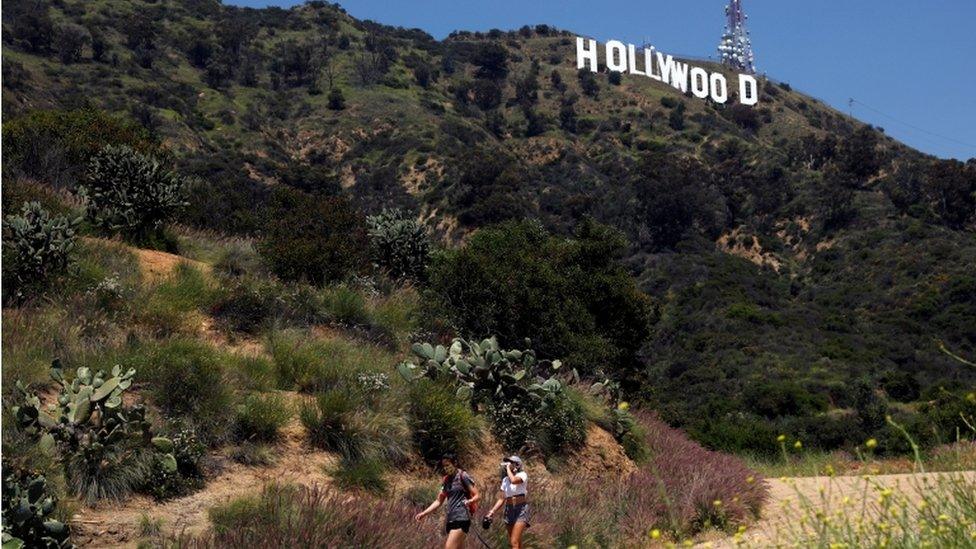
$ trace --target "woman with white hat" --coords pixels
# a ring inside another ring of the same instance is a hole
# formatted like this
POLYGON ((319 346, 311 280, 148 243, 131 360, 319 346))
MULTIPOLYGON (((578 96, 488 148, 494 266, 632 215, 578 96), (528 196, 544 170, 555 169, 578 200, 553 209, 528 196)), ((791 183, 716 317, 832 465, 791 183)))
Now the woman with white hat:
POLYGON ((503 459, 503 471, 499 497, 494 506, 487 512, 487 519, 491 519, 496 511, 504 505, 504 519, 509 536, 510 548, 515 549, 522 549, 522 535, 530 523, 530 512, 527 500, 527 485, 528 475, 523 469, 522 460, 517 456, 511 456, 503 459))

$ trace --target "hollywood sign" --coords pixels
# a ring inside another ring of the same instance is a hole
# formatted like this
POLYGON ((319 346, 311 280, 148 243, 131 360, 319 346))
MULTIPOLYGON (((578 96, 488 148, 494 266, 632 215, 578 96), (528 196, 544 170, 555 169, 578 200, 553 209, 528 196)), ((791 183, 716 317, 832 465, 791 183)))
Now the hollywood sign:
MULTIPOLYGON (((675 60, 672 55, 666 55, 652 47, 644 47, 640 53, 637 46, 610 39, 605 45, 605 66, 611 71, 646 77, 670 85, 684 93, 690 91, 694 96, 702 99, 709 98, 716 103, 723 104, 728 101, 728 83, 724 74, 710 71, 675 60)), ((599 52, 596 40, 576 37, 577 69, 589 68, 593 73, 598 71, 599 52)), ((756 78, 747 74, 738 74, 738 94, 739 102, 745 105, 754 105, 758 103, 758 88, 756 78)))

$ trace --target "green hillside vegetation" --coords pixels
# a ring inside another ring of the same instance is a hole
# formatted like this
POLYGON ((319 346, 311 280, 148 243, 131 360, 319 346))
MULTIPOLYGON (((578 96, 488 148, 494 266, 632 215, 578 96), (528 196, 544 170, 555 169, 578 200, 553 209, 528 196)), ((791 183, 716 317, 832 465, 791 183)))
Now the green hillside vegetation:
MULTIPOLYGON (((759 106, 716 105, 643 77, 575 71, 575 34, 543 25, 511 31, 457 32, 440 42, 421 31, 356 20, 337 6, 315 1, 289 10, 236 8, 205 0, 187 2, 17 0, 3 11, 4 457, 42 464, 30 443, 52 433, 24 408, 36 391, 49 400, 57 391, 48 369, 56 358, 69 378, 136 369, 129 393, 144 401, 148 425, 133 421, 132 468, 95 499, 156 488, 160 500, 198 490, 206 476, 201 460, 209 451, 232 446, 242 463, 268 462, 281 429, 296 417, 314 447, 342 457, 332 475, 342 484, 383 492, 389 471, 404 471, 415 456, 431 460, 447 446, 472 450, 486 432, 511 450, 530 449, 555 471, 583 444, 590 422, 602 426, 639 462, 652 457, 638 423, 618 403, 652 411, 708 448, 776 459, 782 434, 814 451, 853 450, 874 438, 878 455, 902 455, 912 450, 890 421, 904 426, 925 450, 971 436, 976 396, 976 163, 929 158, 781 83, 762 79, 759 106), (491 386, 502 394, 528 394, 524 409, 505 409, 456 361, 455 338, 478 345, 494 340, 514 382, 491 386), (160 275, 147 267, 147 249, 177 254, 183 264, 160 275), (410 358, 426 363, 443 365, 402 377, 395 366, 410 358)), ((52 465, 46 474, 66 495, 89 479, 52 465)), ((52 435, 62 455, 75 443, 52 435)))

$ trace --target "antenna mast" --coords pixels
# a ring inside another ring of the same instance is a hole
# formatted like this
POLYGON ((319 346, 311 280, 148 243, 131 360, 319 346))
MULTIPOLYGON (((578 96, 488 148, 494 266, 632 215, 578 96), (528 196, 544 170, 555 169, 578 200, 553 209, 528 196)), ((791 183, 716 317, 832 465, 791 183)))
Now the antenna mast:
POLYGON ((749 17, 743 12, 741 0, 731 0, 726 9, 727 23, 718 50, 722 64, 742 72, 755 75, 754 55, 748 30, 746 28, 746 21, 749 17))

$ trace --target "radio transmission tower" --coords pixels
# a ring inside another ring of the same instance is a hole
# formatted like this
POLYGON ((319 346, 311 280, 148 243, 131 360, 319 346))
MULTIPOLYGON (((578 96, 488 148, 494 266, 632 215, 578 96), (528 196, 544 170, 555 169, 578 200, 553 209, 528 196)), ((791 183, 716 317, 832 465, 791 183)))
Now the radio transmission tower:
POLYGON ((731 0, 726 7, 727 23, 718 50, 722 63, 739 71, 751 74, 755 73, 754 57, 749 32, 746 28, 746 21, 749 17, 743 12, 741 0, 731 0))

